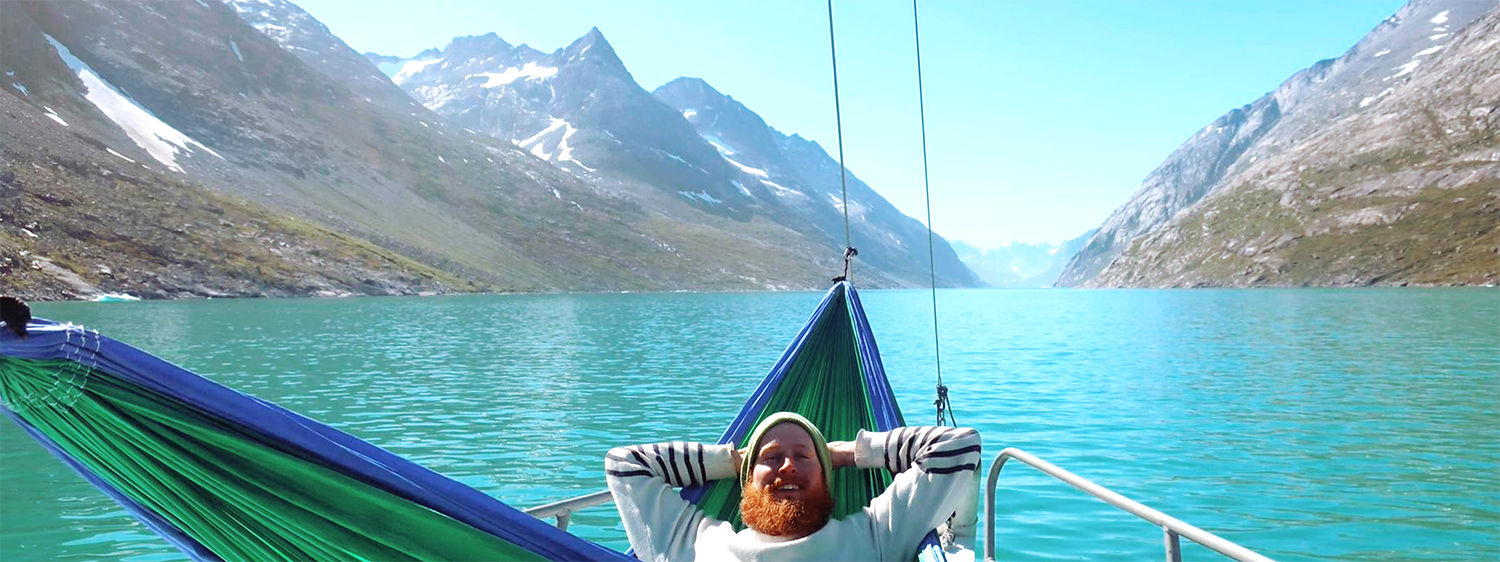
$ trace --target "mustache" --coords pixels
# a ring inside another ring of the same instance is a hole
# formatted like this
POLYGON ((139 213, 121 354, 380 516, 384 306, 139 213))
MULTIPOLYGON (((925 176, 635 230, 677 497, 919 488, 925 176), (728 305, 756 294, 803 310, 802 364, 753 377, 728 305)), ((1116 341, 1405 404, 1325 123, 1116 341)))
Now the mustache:
MULTIPOLYGON (((828 490, 824 489, 822 493, 799 499, 781 499, 773 497, 769 487, 748 486, 742 490, 740 506, 742 521, 751 528, 765 535, 782 537, 789 536, 798 537, 810 535, 825 526, 832 514, 833 502, 828 490)), ((798 484, 777 479, 774 488, 786 484, 798 484)))

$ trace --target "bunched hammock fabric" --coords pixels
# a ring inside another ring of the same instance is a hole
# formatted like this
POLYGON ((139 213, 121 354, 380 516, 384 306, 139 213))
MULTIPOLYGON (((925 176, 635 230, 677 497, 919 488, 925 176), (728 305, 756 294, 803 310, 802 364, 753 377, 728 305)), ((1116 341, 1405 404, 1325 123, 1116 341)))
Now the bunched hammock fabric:
MULTIPOLYGON (((557 529, 487 495, 331 427, 201 377, 130 346, 79 328, 37 319, 28 325, 28 338, 0 329, 0 401, 7 415, 51 452, 195 560, 629 560, 633 558, 557 529)), ((740 443, 762 418, 777 411, 795 411, 814 421, 831 440, 852 440, 860 429, 884 431, 904 425, 856 290, 848 282, 836 283, 718 441, 740 443)), ((834 491, 838 517, 864 506, 890 483, 891 475, 882 470, 842 469, 834 491)), ((712 517, 738 524, 738 483, 728 480, 682 491, 712 517)), ((934 534, 913 558, 943 560, 934 534)))
POLYGON ((340 431, 270 403, 237 392, 95 332, 45 321, 32 321, 27 338, 0 332, 0 398, 8 415, 49 450, 191 558, 203 560, 631 560, 626 555, 566 533, 478 491, 340 431))

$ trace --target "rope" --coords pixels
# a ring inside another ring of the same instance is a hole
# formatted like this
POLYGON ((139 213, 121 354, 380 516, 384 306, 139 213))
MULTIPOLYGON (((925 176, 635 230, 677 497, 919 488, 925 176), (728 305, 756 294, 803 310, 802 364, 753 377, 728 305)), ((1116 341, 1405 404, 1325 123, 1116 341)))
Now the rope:
POLYGON ((925 104, 922 80, 920 49, 920 31, 917 7, 917 0, 913 0, 913 16, 916 51, 917 77, 919 92, 919 113, 920 117, 923 161, 924 193, 926 204, 932 308, 933 314, 935 360, 937 373, 937 397, 935 404, 937 411, 937 425, 944 425, 946 421, 953 421, 953 425, 957 425, 952 415, 948 397, 948 388, 942 383, 936 286, 934 238, 932 226, 930 195, 930 182, 928 168, 928 153, 925 129, 925 104))
MULTIPOLYGON (((832 63, 838 145, 844 221, 846 240, 846 248, 852 248, 848 210, 847 186, 845 160, 842 140, 841 111, 839 99, 836 49, 835 44, 832 0, 827 0, 829 26, 830 48, 832 63)), ((845 277, 847 278, 848 261, 851 256, 846 249, 845 261, 846 265, 845 277)))

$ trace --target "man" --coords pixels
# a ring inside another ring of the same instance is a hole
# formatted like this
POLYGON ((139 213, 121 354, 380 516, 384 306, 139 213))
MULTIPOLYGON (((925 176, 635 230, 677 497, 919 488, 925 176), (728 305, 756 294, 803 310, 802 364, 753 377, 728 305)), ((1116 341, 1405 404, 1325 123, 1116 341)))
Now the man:
POLYGON ((980 438, 972 428, 906 427, 889 432, 860 432, 854 441, 826 443, 820 431, 802 416, 784 411, 766 418, 752 433, 745 449, 736 451, 733 446, 677 442, 614 448, 605 461, 608 483, 635 553, 642 561, 731 560, 913 560, 921 539, 958 509, 966 487, 973 484, 980 457, 980 438), (829 491, 837 468, 886 468, 896 475, 891 485, 868 505, 842 519, 829 521, 834 505, 829 491), (729 523, 715 520, 685 500, 673 488, 738 476, 742 492, 741 515, 748 528, 736 533, 729 523))

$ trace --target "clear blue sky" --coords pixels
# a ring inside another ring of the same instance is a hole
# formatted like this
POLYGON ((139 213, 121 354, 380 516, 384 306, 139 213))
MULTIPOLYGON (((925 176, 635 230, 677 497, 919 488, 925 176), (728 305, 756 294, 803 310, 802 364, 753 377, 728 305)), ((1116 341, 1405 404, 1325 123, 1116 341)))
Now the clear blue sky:
MULTIPOLYGON (((1286 77, 1320 59, 1337 57, 1405 3, 1400 0, 1282 0, 1076 1, 926 0, 919 3, 934 221, 938 233, 984 247, 1022 242, 1059 242, 1099 225, 1171 151, 1211 120, 1276 88, 1286 77)), ((820 0, 711 1, 621 0, 294 0, 357 50, 405 56, 447 44, 452 37, 495 32, 507 41, 551 52, 598 26, 642 87, 649 90, 680 76, 698 76, 760 114, 772 127, 816 140, 837 158, 825 3, 820 0)), ((925 222, 911 3, 899 0, 838 0, 834 2, 846 157, 849 168, 905 213, 925 222)))

